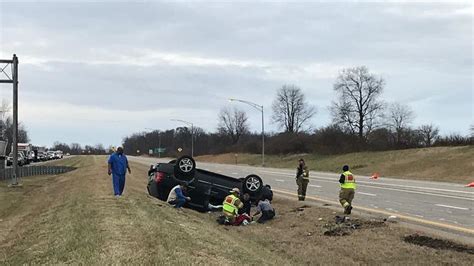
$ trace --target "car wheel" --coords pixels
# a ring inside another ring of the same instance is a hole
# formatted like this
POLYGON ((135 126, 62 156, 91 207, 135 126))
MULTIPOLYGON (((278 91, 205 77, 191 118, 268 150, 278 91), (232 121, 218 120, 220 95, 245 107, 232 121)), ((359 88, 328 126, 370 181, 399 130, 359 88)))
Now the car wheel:
POLYGON ((244 191, 249 194, 254 195, 258 194, 262 189, 263 185, 263 181, 262 180, 259 176, 255 175, 248 175, 248 176, 244 178, 243 185, 244 191))
POLYGON ((194 177, 196 166, 195 160, 192 157, 188 156, 183 156, 179 158, 176 161, 174 168, 174 173, 175 177, 179 179, 182 178, 190 178, 194 177))

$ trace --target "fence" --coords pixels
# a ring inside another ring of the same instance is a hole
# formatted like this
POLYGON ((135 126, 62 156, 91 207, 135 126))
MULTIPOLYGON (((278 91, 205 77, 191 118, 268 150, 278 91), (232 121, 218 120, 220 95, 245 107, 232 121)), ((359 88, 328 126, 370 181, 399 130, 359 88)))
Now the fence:
MULTIPOLYGON (((75 167, 63 166, 53 166, 42 165, 38 166, 31 166, 19 167, 18 178, 29 176, 44 175, 53 175, 65 173, 76 169, 75 167)), ((12 178, 13 172, 13 168, 6 168, 4 169, 0 169, 0 180, 7 180, 12 178)))

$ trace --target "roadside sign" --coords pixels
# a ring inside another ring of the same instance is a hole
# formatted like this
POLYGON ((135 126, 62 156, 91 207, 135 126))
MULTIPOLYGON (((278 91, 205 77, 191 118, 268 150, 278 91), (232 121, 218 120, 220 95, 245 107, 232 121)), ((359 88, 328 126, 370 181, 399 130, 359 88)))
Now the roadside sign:
POLYGON ((154 151, 154 153, 158 154, 159 153, 164 153, 166 150, 166 148, 155 148, 154 151))
POLYGON ((153 150, 151 149, 149 149, 149 155, 152 155, 153 154, 153 150))
POLYGON ((178 152, 182 152, 183 149, 182 148, 178 148, 178 152))

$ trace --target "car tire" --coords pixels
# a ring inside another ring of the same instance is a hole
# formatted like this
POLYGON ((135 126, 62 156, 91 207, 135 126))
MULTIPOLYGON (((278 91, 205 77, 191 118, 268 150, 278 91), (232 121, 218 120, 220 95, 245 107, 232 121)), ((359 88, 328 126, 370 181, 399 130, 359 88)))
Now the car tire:
POLYGON ((190 156, 183 156, 179 158, 176 161, 174 168, 174 174, 177 179, 186 179, 193 178, 195 173, 196 165, 195 160, 190 156))
POLYGON ((251 196, 255 196, 259 194, 263 187, 263 182, 261 178, 259 176, 252 174, 253 175, 249 175, 243 179, 243 188, 244 192, 250 194, 251 196))

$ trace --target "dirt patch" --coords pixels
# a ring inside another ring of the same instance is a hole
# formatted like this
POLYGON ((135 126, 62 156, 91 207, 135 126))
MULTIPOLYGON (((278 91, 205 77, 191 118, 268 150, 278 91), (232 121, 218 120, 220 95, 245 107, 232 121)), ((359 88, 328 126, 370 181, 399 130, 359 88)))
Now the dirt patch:
POLYGON ((324 229, 325 229, 323 233, 326 236, 346 236, 352 234, 355 230, 364 229, 369 229, 387 226, 385 221, 372 220, 364 220, 351 218, 347 216, 337 216, 336 214, 334 222, 325 224, 324 229))
POLYGON ((455 243, 451 241, 433 238, 432 237, 424 236, 416 234, 412 234, 404 237, 405 242, 420 246, 427 247, 439 250, 450 250, 463 253, 474 254, 474 248, 459 244, 455 243))

